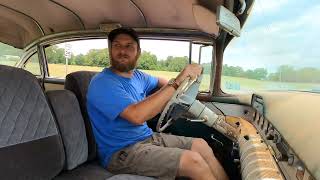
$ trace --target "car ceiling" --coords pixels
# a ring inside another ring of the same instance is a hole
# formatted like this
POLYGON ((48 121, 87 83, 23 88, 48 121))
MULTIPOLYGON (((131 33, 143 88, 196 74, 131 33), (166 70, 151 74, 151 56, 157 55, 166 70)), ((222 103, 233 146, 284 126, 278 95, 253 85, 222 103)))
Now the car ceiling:
POLYGON ((18 0, 0 0, 0 30, 0 41, 18 48, 24 48, 32 42, 44 36, 52 34, 71 31, 96 30, 103 24, 118 23, 122 25, 137 28, 161 28, 184 29, 196 30, 216 36, 219 34, 219 29, 216 23, 216 17, 215 13, 217 6, 223 4, 224 0, 126 0, 92 0, 88 1, 64 0, 41 0, 43 1, 33 0, 24 1, 18 0))

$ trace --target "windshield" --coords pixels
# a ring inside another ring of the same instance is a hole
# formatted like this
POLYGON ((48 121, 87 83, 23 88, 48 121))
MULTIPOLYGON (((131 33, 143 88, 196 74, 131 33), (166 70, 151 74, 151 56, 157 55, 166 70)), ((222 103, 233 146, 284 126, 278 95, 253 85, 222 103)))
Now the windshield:
POLYGON ((303 1, 297 0, 256 0, 254 4, 250 15, 244 27, 240 38, 236 38, 230 43, 225 52, 224 59, 222 83, 221 86, 223 91, 231 93, 240 92, 252 92, 262 90, 275 90, 320 92, 320 53, 319 49, 320 41, 320 21, 317 19, 320 15, 320 0, 303 1))
MULTIPOLYGON (((212 60, 213 48, 211 45, 205 45, 194 43, 193 42, 190 50, 190 42, 188 41, 160 40, 152 39, 141 39, 141 54, 138 61, 137 68, 151 75, 169 80, 177 76, 189 62, 189 51, 191 51, 191 59, 192 63, 200 63, 204 68, 204 73, 200 88, 201 91, 209 91, 210 85, 211 64, 212 60)), ((108 44, 107 39, 89 39, 87 40, 80 40, 61 43, 46 47, 45 50, 48 62, 48 66, 49 78, 63 79, 69 73, 82 70, 93 71, 100 71, 104 68, 110 66, 110 60, 108 50, 108 44)))

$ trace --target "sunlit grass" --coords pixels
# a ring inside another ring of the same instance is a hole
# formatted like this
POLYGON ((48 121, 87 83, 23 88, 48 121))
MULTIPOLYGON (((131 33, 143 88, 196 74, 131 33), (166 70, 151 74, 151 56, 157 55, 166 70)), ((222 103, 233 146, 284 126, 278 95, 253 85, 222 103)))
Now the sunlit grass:
MULTIPOLYGON (((225 76, 222 76, 222 82, 221 86, 224 91, 232 93, 237 92, 252 92, 262 90, 294 90, 309 91, 315 89, 319 89, 320 85, 319 84, 305 83, 292 83, 284 82, 266 81, 249 79, 245 78, 225 76), (231 83, 231 88, 230 86, 231 83)), ((65 69, 65 65, 61 64, 49 64, 49 70, 50 76, 55 77, 64 78, 66 70, 65 69)), ((149 70, 141 70, 151 75, 164 78, 168 80, 177 76, 178 72, 159 71, 149 70)), ((95 71, 99 72, 102 71, 103 67, 80 66, 76 65, 68 65, 68 73, 84 70, 89 71, 95 71)), ((210 77, 208 74, 204 74, 200 89, 200 90, 205 91, 209 89, 210 81, 210 77)))
MULTIPOLYGON (((266 81, 249 79, 245 78, 225 76, 222 76, 222 81, 221 85, 222 89, 226 92, 232 93, 243 92, 251 92, 263 90, 296 90, 303 91, 320 90, 320 84, 304 83, 292 83, 284 82, 266 81)), ((61 78, 65 78, 66 72, 65 65, 61 64, 49 64, 49 69, 50 77, 61 78)), ((161 71, 147 70, 141 70, 151 75, 164 78, 168 80, 175 77, 180 73, 176 72, 161 71)), ((67 71, 69 73, 83 70, 101 72, 104 67, 81 66, 77 65, 69 65, 67 71)), ((209 89, 210 81, 210 77, 208 74, 204 74, 202 82, 200 88, 201 91, 206 91, 209 89)), ((38 65, 30 66, 29 67, 31 72, 33 66, 35 68, 34 73, 39 67, 38 65)))

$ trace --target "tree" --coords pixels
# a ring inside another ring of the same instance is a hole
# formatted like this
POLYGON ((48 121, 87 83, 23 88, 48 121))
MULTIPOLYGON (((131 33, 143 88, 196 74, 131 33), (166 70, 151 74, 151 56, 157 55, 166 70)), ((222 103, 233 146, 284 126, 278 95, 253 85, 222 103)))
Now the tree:
POLYGON ((166 61, 165 62, 166 68, 167 66, 167 71, 179 72, 183 70, 183 69, 188 63, 188 58, 187 56, 181 57, 176 57, 168 56, 166 61))
POLYGON ((262 80, 266 79, 268 74, 267 70, 264 68, 256 68, 255 70, 254 68, 253 75, 254 73, 253 79, 262 80))
POLYGON ((88 66, 94 66, 105 67, 110 65, 109 55, 108 53, 108 49, 106 48, 104 49, 91 49, 86 55, 84 59, 84 64, 88 66))
POLYGON ((278 70, 279 76, 279 81, 290 82, 295 82, 296 80, 296 72, 293 66, 287 65, 282 65, 278 68, 277 72, 278 70))
POLYGON ((65 62, 64 49, 62 48, 57 47, 59 46, 53 45, 55 46, 51 46, 45 49, 45 51, 48 63, 51 64, 64 64, 65 62))
POLYGON ((157 62, 157 58, 156 55, 149 53, 151 52, 143 51, 140 56, 139 61, 138 59, 138 64, 137 68, 139 69, 152 70, 157 70, 158 68, 157 62))

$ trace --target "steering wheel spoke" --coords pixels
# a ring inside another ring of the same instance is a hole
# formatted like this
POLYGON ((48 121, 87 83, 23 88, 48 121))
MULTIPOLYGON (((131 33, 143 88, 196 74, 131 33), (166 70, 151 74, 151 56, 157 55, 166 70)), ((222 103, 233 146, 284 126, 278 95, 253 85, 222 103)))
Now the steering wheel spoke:
POLYGON ((202 77, 201 75, 199 79, 193 80, 188 77, 183 81, 172 97, 166 105, 163 111, 162 112, 157 124, 156 128, 158 132, 162 132, 163 131, 173 123, 174 119, 175 118, 170 118, 172 111, 177 104, 182 105, 182 106, 187 108, 190 106, 190 102, 194 101, 196 96, 195 94, 195 90, 192 90, 195 89, 197 93, 199 88, 199 87, 202 77), (189 96, 184 96, 187 94, 192 94, 193 97, 189 98, 187 97, 189 96), (192 91, 190 92, 192 93, 188 92, 191 88, 192 91), (195 88, 192 89, 193 88, 191 87, 196 86, 195 88))

